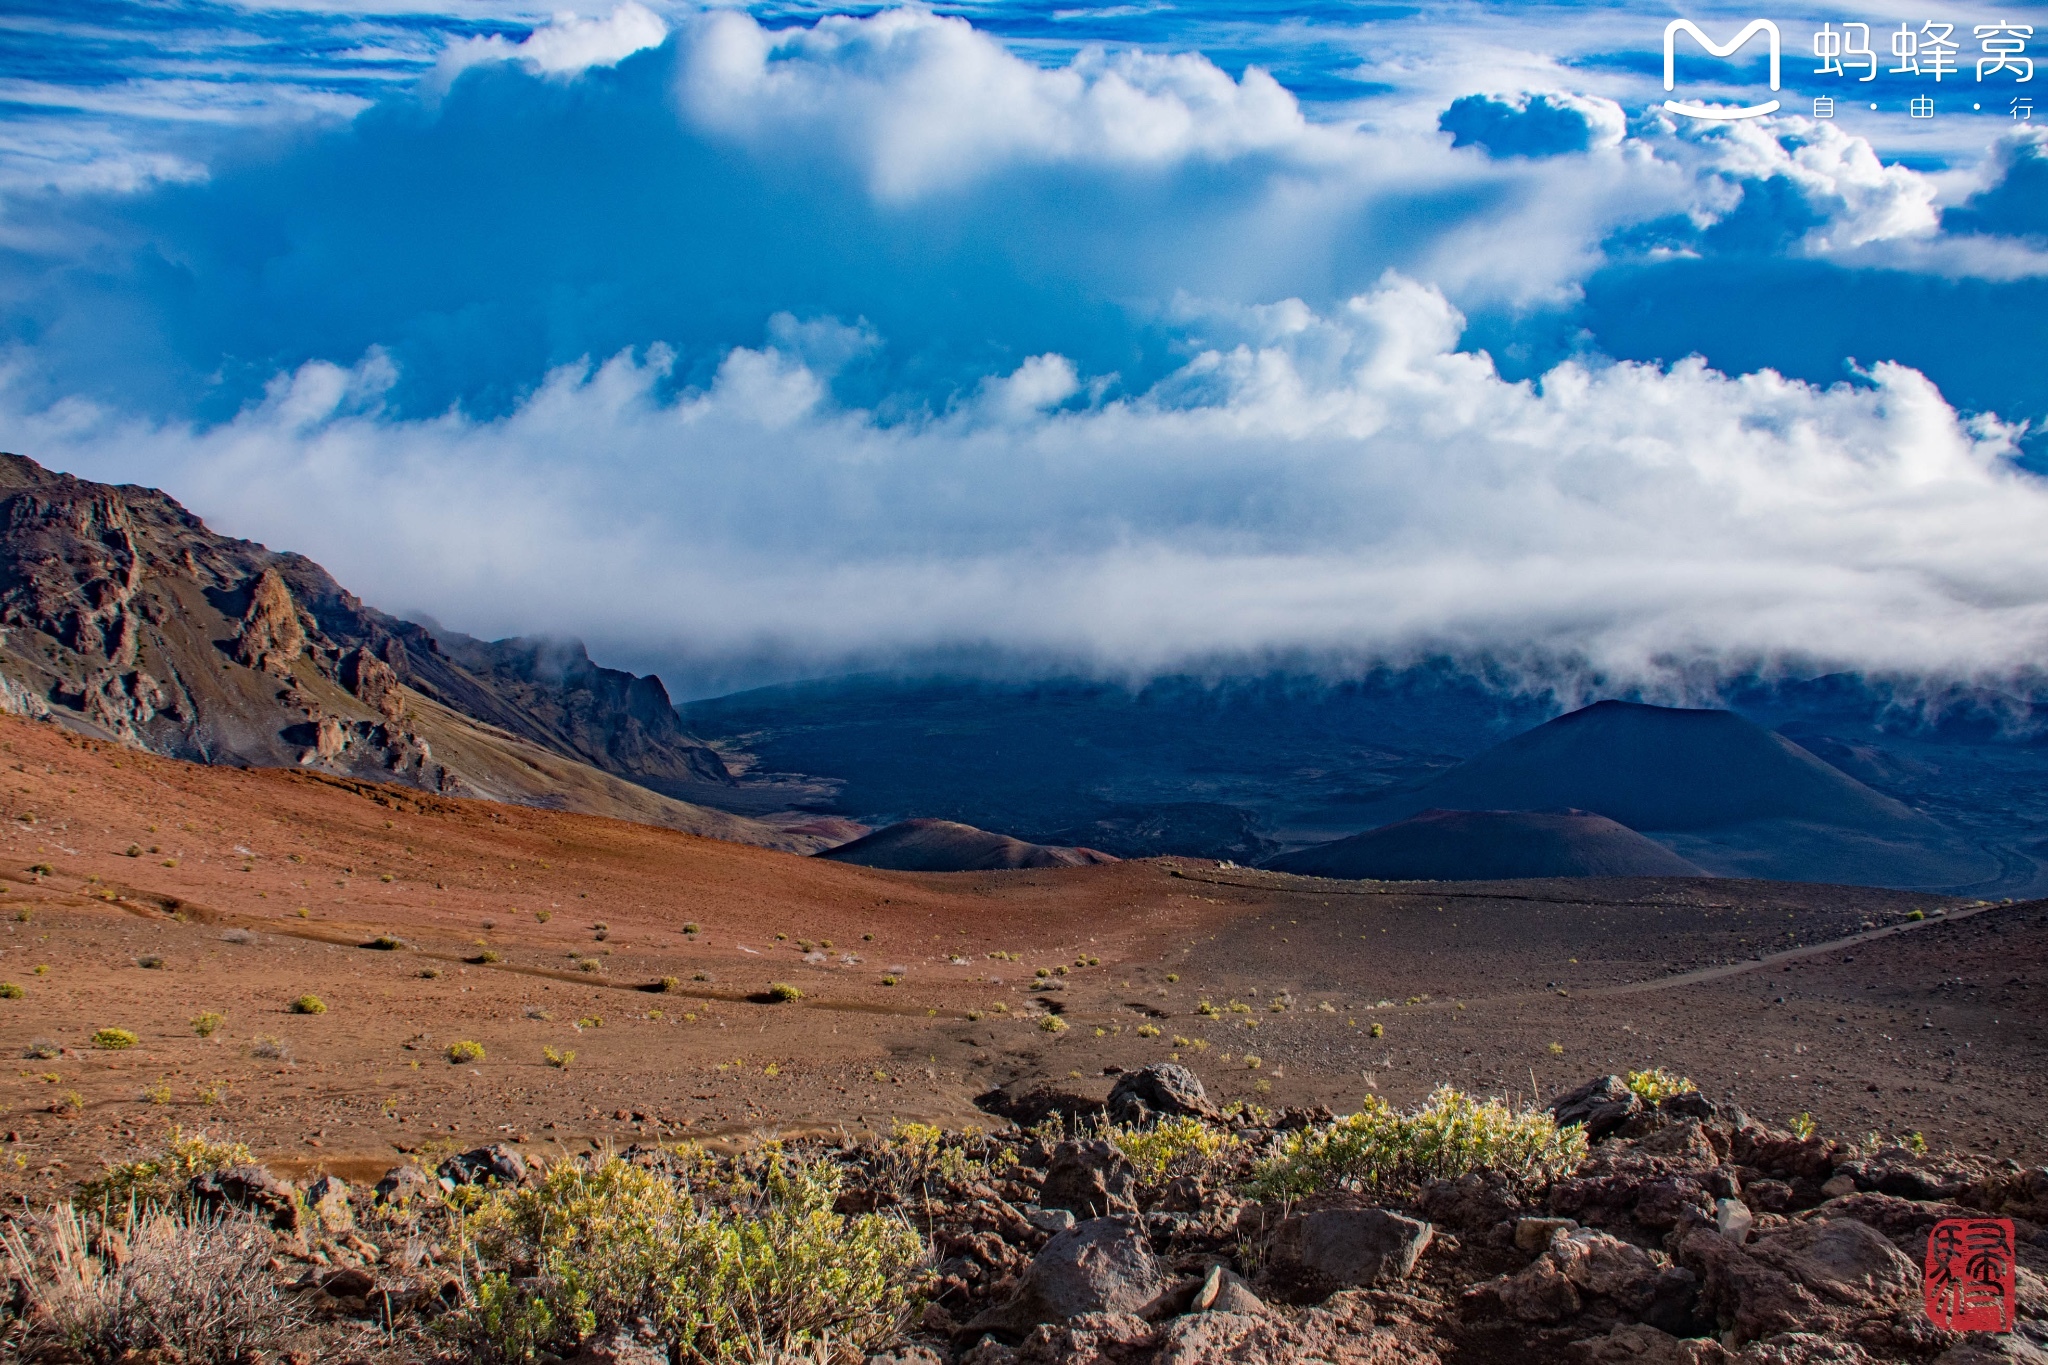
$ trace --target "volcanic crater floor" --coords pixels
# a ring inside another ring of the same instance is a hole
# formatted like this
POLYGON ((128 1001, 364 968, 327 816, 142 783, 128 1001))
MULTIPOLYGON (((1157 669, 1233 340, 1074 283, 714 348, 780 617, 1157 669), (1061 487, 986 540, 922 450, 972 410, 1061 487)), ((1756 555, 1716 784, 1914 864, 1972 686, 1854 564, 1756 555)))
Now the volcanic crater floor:
POLYGON ((1322 881, 1181 858, 996 873, 887 873, 595 817, 461 800, 290 771, 199 767, 77 737, 49 724, 0 718, 0 983, 0 1048, 15 1064, 0 1080, 0 1194, 40 1202, 176 1127, 244 1140, 280 1172, 373 1179, 394 1163, 503 1140, 540 1153, 643 1141, 743 1142, 786 1132, 886 1131, 897 1121, 995 1125, 973 1102, 997 1085, 1106 1092, 1115 1070, 1178 1056, 1224 1101, 1352 1109, 1370 1092, 1407 1105, 1440 1084, 1527 1099, 1603 1073, 1662 1065, 1778 1124, 1808 1112, 1829 1132, 1924 1135, 1930 1144, 2040 1163, 2048 1154, 2036 1120, 2048 1107, 2048 902, 1996 904, 1865 888, 1693 878, 1401 884, 1322 881), (135 1034, 132 1047, 96 1046, 109 1028, 135 1034), (450 1061, 456 1043, 480 1044, 480 1058, 450 1061))

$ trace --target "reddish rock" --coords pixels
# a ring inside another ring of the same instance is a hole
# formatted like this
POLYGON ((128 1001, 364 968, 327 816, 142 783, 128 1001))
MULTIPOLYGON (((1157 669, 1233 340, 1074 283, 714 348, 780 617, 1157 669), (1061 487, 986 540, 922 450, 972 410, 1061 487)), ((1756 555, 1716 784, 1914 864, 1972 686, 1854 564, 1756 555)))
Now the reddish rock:
POLYGON ((235 645, 235 657, 239 663, 282 677, 290 677, 292 663, 304 652, 307 640, 292 593, 274 567, 265 567, 255 581, 235 645))

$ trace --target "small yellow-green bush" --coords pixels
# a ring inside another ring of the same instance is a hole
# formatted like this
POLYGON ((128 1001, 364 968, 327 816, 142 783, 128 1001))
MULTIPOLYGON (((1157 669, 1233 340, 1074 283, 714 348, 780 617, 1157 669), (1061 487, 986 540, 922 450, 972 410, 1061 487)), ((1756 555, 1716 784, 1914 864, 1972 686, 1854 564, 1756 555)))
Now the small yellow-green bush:
POLYGON ((1058 1033, 1066 1031, 1069 1027, 1068 1021, 1055 1014, 1047 1014, 1039 1019, 1037 1026, 1040 1030, 1050 1033, 1058 1033))
POLYGON ((108 1027, 97 1030, 92 1036, 92 1042, 95 1047, 106 1050, 122 1050, 136 1046, 140 1040, 138 1035, 127 1029, 116 1027, 108 1027))
POLYGON ((483 1046, 479 1043, 468 1040, 463 1040, 451 1044, 446 1050, 446 1056, 451 1063, 463 1064, 484 1059, 486 1054, 483 1046))
POLYGON ((772 1151, 760 1176, 694 1192, 688 1172, 656 1172, 615 1157, 555 1165, 533 1187, 491 1190, 465 1221, 480 1274, 471 1298, 448 1318, 445 1330, 476 1360, 530 1362, 545 1352, 569 1354, 580 1339, 638 1322, 652 1326, 676 1361, 707 1363, 767 1360, 823 1347, 856 1360, 898 1334, 912 1314, 915 1282, 927 1259, 922 1240, 902 1219, 883 1215, 844 1216, 834 1211, 840 1176, 831 1166, 799 1162, 772 1151))
POLYGON ((209 1037, 216 1033, 224 1022, 224 1015, 215 1011, 205 1011, 195 1016, 190 1022, 195 1034, 201 1037, 209 1037))
POLYGON ((793 1002, 803 999, 804 993, 797 987, 787 982, 776 982, 769 986, 767 993, 772 1000, 779 1002, 793 1002))
POLYGON ((25 994, 23 988, 13 982, 0 982, 0 998, 13 999, 23 998, 25 994))
POLYGON ((1584 1158, 1587 1146, 1582 1126, 1559 1130, 1550 1113, 1532 1109, 1515 1110, 1496 1100, 1481 1101, 1447 1086, 1439 1088, 1417 1110, 1404 1114, 1374 1095, 1358 1113, 1288 1135, 1277 1152, 1259 1167, 1252 1185, 1262 1197, 1306 1195, 1333 1185, 1359 1189, 1385 1189, 1458 1176, 1479 1169, 1493 1169, 1521 1179, 1534 1180, 1558 1175, 1584 1158))
POLYGON ((1191 1116, 1167 1117, 1148 1127, 1110 1128, 1105 1135, 1125 1154, 1145 1177, 1156 1182, 1171 1175, 1200 1173, 1240 1146, 1240 1140, 1228 1131, 1191 1116))
POLYGON ((1626 1078, 1627 1087, 1645 1103, 1655 1104, 1667 1098, 1681 1094, 1696 1092, 1699 1087, 1688 1078, 1675 1075, 1661 1068, 1629 1072, 1626 1078))
POLYGON ((307 994, 294 999, 288 1007, 290 1013, 305 1015, 317 1015, 327 1013, 327 1006, 317 995, 307 994))
POLYGON ((187 1134, 173 1126, 162 1148, 143 1159, 110 1167, 81 1186, 78 1203, 85 1206, 114 1206, 129 1203, 167 1207, 182 1196, 189 1181, 197 1175, 253 1162, 249 1149, 241 1143, 214 1142, 203 1133, 187 1134))

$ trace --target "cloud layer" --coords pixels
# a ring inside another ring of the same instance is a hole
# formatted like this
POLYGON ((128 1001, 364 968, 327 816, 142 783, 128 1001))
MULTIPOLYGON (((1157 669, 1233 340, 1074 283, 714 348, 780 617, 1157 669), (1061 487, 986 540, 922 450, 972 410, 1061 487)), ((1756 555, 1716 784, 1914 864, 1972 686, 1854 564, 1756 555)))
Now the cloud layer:
POLYGON ((1503 382, 1484 359, 1454 350, 1461 320, 1436 291, 1393 277, 1328 316, 1291 304, 1235 320, 1241 340, 1201 352, 1143 396, 1066 409, 1078 382, 1063 358, 1036 357, 945 416, 892 424, 830 403, 825 378, 782 347, 733 350, 705 390, 663 397, 671 356, 662 351, 560 370, 502 419, 390 419, 378 406, 393 377, 385 360, 303 366, 232 422, 203 431, 140 425, 78 409, 9 421, 60 462, 165 477, 231 530, 291 526, 295 543, 378 601, 426 601, 481 630, 555 628, 672 661, 763 654, 818 657, 972 644, 1143 671, 1205 658, 1486 652, 1646 679, 1711 661, 1735 670, 1776 659, 1916 674, 2025 672, 2048 645, 2048 488, 2010 466, 2007 430, 1962 422, 1920 375, 1883 365, 1865 386, 1819 389, 1766 374, 1730 379, 1701 366, 1562 366, 1534 385, 1503 382))

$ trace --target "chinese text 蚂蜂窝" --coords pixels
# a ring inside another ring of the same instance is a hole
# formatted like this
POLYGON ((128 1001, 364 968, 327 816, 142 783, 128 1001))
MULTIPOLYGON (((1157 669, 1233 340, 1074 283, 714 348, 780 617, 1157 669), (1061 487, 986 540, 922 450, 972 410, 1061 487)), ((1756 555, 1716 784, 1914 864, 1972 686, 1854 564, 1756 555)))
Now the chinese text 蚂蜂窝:
MULTIPOLYGON (((1926 20, 1917 29, 1903 22, 1888 38, 1893 64, 1882 69, 1889 74, 1930 77, 1937 82, 1973 70, 1977 81, 2003 74, 2018 82, 2032 81, 2035 61, 2026 52, 2035 27, 2006 21, 1974 25, 1970 30, 1981 55, 1964 56, 1955 23, 1926 20)), ((1845 77, 1857 71, 1859 83, 1877 79, 1882 57, 1873 46, 1871 24, 1860 22, 1829 23, 1814 32, 1813 52, 1820 61, 1813 74, 1845 77)))

